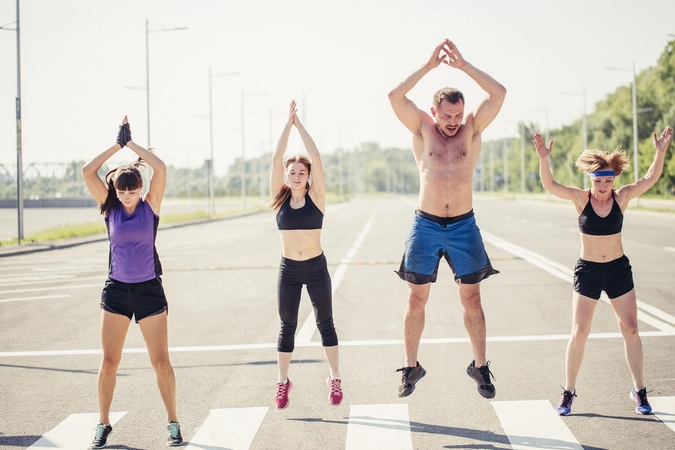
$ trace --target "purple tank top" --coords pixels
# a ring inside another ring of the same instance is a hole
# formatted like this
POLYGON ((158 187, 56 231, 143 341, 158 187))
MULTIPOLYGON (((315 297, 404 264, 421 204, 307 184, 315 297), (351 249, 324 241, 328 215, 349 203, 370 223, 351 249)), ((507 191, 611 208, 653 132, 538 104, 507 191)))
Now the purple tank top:
POLYGON ((108 276, 112 279, 127 283, 138 283, 154 279, 162 274, 162 269, 156 249, 155 242, 159 220, 146 200, 142 197, 133 214, 127 214, 122 204, 118 205, 110 210, 105 220, 110 242, 109 263, 109 269, 108 276))

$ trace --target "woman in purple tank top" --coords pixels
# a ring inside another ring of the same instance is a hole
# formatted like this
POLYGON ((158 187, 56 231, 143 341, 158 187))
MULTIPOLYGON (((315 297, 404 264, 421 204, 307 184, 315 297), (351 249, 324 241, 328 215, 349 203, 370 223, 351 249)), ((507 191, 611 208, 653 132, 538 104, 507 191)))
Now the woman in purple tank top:
POLYGON ((167 327, 168 305, 161 281, 162 268, 155 247, 160 208, 165 190, 166 166, 159 157, 132 141, 128 120, 125 116, 119 130, 116 144, 92 159, 81 168, 84 181, 104 216, 110 241, 109 272, 101 297, 101 326, 102 358, 98 374, 99 423, 96 427, 91 448, 104 448, 112 431, 109 415, 116 381, 116 374, 121 358, 124 342, 132 317, 137 322, 143 335, 167 413, 168 445, 179 445, 183 443, 176 411, 176 380, 169 357, 167 327), (138 155, 138 160, 134 163, 117 167, 106 174, 105 181, 100 178, 98 171, 104 163, 125 146, 138 155), (143 181, 139 168, 145 161, 152 169, 149 190, 142 196, 143 181))
POLYGON ((667 126, 660 137, 653 133, 653 143, 656 150, 654 160, 645 175, 636 182, 613 190, 614 179, 630 165, 625 151, 584 150, 575 163, 580 171, 590 176, 591 188, 586 190, 571 186, 565 186, 555 181, 551 172, 548 160, 552 151, 553 141, 546 145, 539 133, 534 136, 534 145, 540 160, 540 174, 543 186, 549 192, 562 199, 570 200, 575 206, 578 214, 581 239, 580 257, 574 269, 573 320, 572 334, 568 342, 566 353, 566 381, 557 409, 558 415, 569 415, 576 392, 576 380, 583 359, 585 346, 591 327, 593 314, 603 290, 606 294, 614 310, 624 341, 625 355, 632 377, 630 396, 636 405, 635 411, 640 414, 652 414, 643 377, 643 349, 638 331, 637 312, 637 302, 630 263, 623 250, 622 243, 622 232, 623 214, 630 200, 643 194, 655 184, 663 170, 666 151, 673 135, 673 129, 667 126))

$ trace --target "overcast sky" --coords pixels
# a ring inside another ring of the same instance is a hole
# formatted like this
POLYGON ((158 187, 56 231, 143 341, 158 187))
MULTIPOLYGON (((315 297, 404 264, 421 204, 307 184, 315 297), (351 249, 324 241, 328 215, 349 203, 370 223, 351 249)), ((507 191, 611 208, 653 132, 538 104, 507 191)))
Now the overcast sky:
MULTIPOLYGON (((551 129, 580 118, 583 107, 581 92, 585 88, 587 111, 612 91, 631 82, 633 61, 638 72, 654 65, 669 41, 675 39, 675 0, 452 1, 354 0, 133 0, 107 1, 76 0, 21 0, 21 53, 24 167, 31 162, 61 162, 88 159, 114 143, 118 125, 125 114, 129 115, 134 141, 147 146, 145 20, 149 20, 151 144, 169 165, 198 167, 210 156, 208 67, 215 73, 240 73, 236 75, 212 77, 215 169, 221 175, 242 150, 242 91, 246 95, 244 114, 246 156, 258 156, 271 150, 270 137, 275 145, 291 98, 298 101, 301 117, 324 154, 372 140, 387 146, 410 147, 410 134, 393 115, 386 93, 426 61, 434 48, 445 37, 452 39, 467 60, 505 85, 509 93, 498 117, 484 133, 484 141, 517 134, 517 121, 532 121, 545 127, 546 109, 551 129), (182 31, 154 31, 173 27, 189 27, 182 31), (609 71, 607 67, 620 67, 626 71, 609 71)), ((0 30, 0 164, 16 164, 16 140, 14 106, 16 94, 16 32, 0 30)), ((443 65, 422 79, 409 96, 422 109, 429 110, 433 93, 443 86, 455 86, 464 92, 469 110, 485 95, 472 80, 457 70, 443 65)), ((11 28, 16 18, 15 0, 0 0, 0 24, 11 28)), ((296 132, 292 135, 289 151, 295 153, 301 148, 296 132)), ((132 159, 126 149, 118 159, 132 159)))

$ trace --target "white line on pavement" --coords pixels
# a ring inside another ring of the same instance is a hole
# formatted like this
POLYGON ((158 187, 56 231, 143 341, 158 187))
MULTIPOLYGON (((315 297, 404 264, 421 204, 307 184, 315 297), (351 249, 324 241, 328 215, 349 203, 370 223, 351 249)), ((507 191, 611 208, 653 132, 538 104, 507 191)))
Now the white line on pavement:
POLYGON ((555 412, 549 401, 545 400, 533 400, 531 401, 495 401, 491 402, 508 437, 514 450, 558 449, 573 450, 583 450, 583 448, 563 421, 555 412))
POLYGON ((103 288, 103 283, 98 283, 96 284, 76 285, 58 286, 54 286, 43 288, 21 289, 2 291, 2 294, 31 292, 48 291, 64 289, 77 289, 95 287, 103 288))
MULTIPOLYGON (((81 414, 70 414, 67 418, 54 428, 45 434, 28 449, 42 450, 65 449, 88 449, 94 436, 94 430, 99 419, 99 413, 83 413, 81 414)), ((110 414, 110 424, 115 425, 127 412, 114 412, 110 414)))
MULTIPOLYGON (((334 295, 343 279, 349 264, 362 244, 372 225, 374 215, 374 211, 361 232, 357 237, 347 255, 342 259, 340 264, 331 278, 332 290, 332 294, 334 295)), ((301 343, 306 343, 311 341, 316 331, 315 317, 313 308, 297 334, 295 340, 296 344, 301 343)))
POLYGON ((350 410, 345 449, 350 450, 372 449, 403 450, 413 449, 407 404, 372 404, 370 405, 350 405, 350 410))
POLYGON ((72 296, 69 294, 61 294, 59 295, 38 296, 34 297, 18 297, 6 299, 0 299, 0 303, 12 302, 17 301, 40 300, 46 299, 67 298, 72 296))
POLYGON ((245 408, 213 409, 190 442, 186 449, 217 449, 248 450, 252 443, 268 411, 269 407, 251 407, 245 408))
POLYGON ((675 247, 664 247, 664 250, 668 251, 675 252, 675 247))
POLYGON ((672 396, 668 397, 650 397, 649 401, 652 407, 653 414, 662 422, 675 432, 675 397, 672 396))
MULTIPOLYGON (((539 268, 564 281, 571 284, 573 283, 573 271, 569 268, 564 266, 541 255, 500 238, 488 232, 481 231, 484 240, 495 246, 515 255, 520 257, 539 268)), ((641 301, 637 300, 638 314, 638 319, 662 331, 671 333, 675 332, 675 328, 664 321, 675 323, 675 318, 661 310, 645 303, 641 301), (648 312, 657 317, 649 316, 648 312)), ((600 299, 611 305, 611 302, 604 293, 600 299)))
MULTIPOLYGON (((247 350, 272 349, 276 348, 277 342, 271 343, 247 344, 219 345, 211 346, 169 347, 170 353, 189 352, 230 351, 247 350)), ((43 356, 100 355, 101 349, 83 349, 81 350, 53 350, 31 351, 12 351, 0 352, 0 357, 43 356)), ((487 342, 526 342, 535 341, 568 340, 569 334, 562 335, 540 335, 487 337, 487 342)), ((403 345, 403 339, 342 341, 339 346, 369 346, 392 345, 403 345)), ((460 338, 439 338, 421 339, 420 344, 448 344, 469 343, 469 337, 460 338)), ((587 337, 591 339, 617 339, 623 336, 618 332, 612 333, 592 333, 587 337)), ((675 333, 660 331, 649 331, 640 333, 640 337, 662 337, 675 336, 675 333)), ((146 353, 146 348, 124 348, 123 353, 127 354, 138 353, 146 353)), ((296 347, 321 347, 321 342, 296 343, 296 347)))

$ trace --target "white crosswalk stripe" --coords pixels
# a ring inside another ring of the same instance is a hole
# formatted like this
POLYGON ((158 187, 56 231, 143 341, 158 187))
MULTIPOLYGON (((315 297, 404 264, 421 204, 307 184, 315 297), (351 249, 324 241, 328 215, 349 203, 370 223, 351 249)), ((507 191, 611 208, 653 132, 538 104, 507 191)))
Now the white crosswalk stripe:
POLYGON ((514 450, 556 449, 575 450, 583 450, 583 448, 553 408, 549 400, 532 400, 530 401, 496 401, 491 403, 494 408, 514 450))
POLYGON ((348 425, 347 429, 346 450, 361 450, 381 448, 391 450, 404 450, 413 449, 411 432, 407 404, 373 404, 369 405, 351 405, 348 425))
POLYGON ((211 410, 206 420, 192 439, 186 449, 195 449, 219 448, 235 450, 248 450, 252 443, 268 411, 269 407, 253 407, 249 408, 240 408, 218 409, 211 410))
MULTIPOLYGON (((99 419, 99 413, 80 413, 70 415, 62 422, 53 429, 42 436, 36 443, 29 447, 29 449, 41 450, 66 449, 89 449, 94 435, 94 430, 99 419)), ((111 425, 115 425, 127 412, 115 412, 110 414, 111 425)))
POLYGON ((649 401, 652 407, 652 411, 654 415, 674 432, 675 432, 675 396, 671 396, 669 397, 650 397, 649 401))

